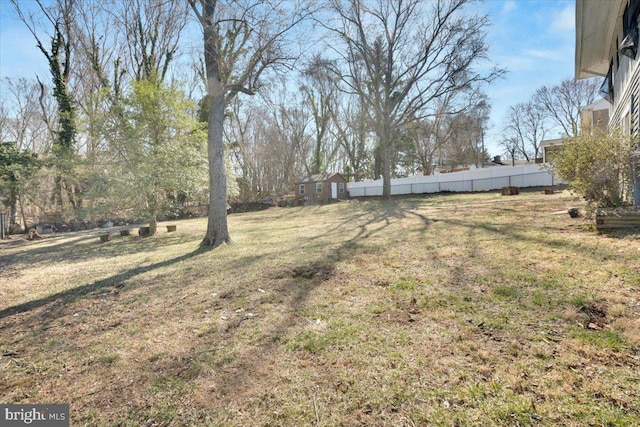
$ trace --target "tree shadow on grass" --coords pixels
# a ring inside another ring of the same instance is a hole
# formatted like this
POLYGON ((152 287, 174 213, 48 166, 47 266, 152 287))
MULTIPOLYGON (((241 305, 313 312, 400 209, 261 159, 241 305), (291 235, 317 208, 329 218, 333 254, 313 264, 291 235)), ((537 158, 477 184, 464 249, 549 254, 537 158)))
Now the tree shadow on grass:
MULTIPOLYGON (((377 202, 357 216, 357 227, 349 231, 352 237, 344 239, 344 227, 354 220, 353 215, 321 235, 308 240, 308 245, 302 251, 314 255, 292 265, 280 266, 279 270, 272 273, 277 282, 269 291, 275 294, 283 307, 278 320, 262 327, 253 326, 261 331, 261 337, 231 360, 217 367, 215 376, 216 390, 211 399, 225 405, 251 398, 244 391, 254 389, 248 385, 265 381, 269 383, 274 372, 272 367, 278 364, 278 358, 287 345, 285 341, 292 331, 303 327, 307 321, 304 314, 315 292, 328 285, 339 286, 340 277, 338 267, 340 261, 355 257, 362 253, 370 254, 374 252, 385 251, 384 247, 370 248, 366 243, 368 238, 384 233, 395 221, 414 216, 420 220, 421 230, 425 231, 433 221, 426 216, 392 202, 383 204, 376 209, 377 202)), ((223 346, 245 333, 242 329, 242 324, 258 321, 242 317, 228 323, 221 335, 223 346)), ((194 353, 202 354, 203 350, 194 348, 194 353)), ((259 313, 260 307, 247 308, 249 312, 255 308, 259 313)), ((331 372, 326 372, 326 376, 332 376, 331 372)), ((211 350, 216 351, 215 345, 211 350)))
MULTIPOLYGON (((193 240, 192 236, 179 233, 161 233, 154 236, 145 237, 131 236, 114 236, 112 241, 101 243, 98 237, 106 231, 90 231, 80 235, 64 236, 58 236, 33 243, 28 243, 28 250, 7 256, 4 263, 18 269, 30 268, 39 263, 55 264, 70 261, 76 262, 90 260, 94 258, 108 258, 146 252, 152 252, 164 247, 185 243, 193 240)), ((112 230, 111 234, 116 234, 112 230)))
MULTIPOLYGON (((286 348, 286 339, 306 325, 305 310, 309 308, 316 292, 325 285, 340 286, 339 261, 367 252, 385 250, 380 245, 370 249, 366 239, 386 232, 395 222, 412 214, 404 212, 401 207, 387 205, 378 212, 373 208, 364 215, 359 215, 357 227, 349 228, 348 221, 343 222, 348 234, 343 234, 344 228, 338 227, 331 230, 332 235, 305 242, 305 246, 293 249, 304 252, 308 257, 291 257, 297 261, 289 264, 278 263, 276 252, 252 254, 224 265, 230 277, 236 269, 272 256, 274 269, 266 270, 267 279, 277 276, 271 287, 264 289, 276 295, 281 310, 270 310, 269 321, 250 326, 260 331, 253 340, 244 341, 245 327, 254 322, 262 322, 259 301, 243 295, 253 283, 245 282, 233 282, 248 305, 245 313, 254 309, 258 315, 255 319, 241 314, 228 320, 216 340, 211 341, 210 336, 190 335, 188 349, 170 350, 166 358, 167 363, 157 372, 158 377, 176 377, 185 382, 194 382, 213 370, 218 387, 207 402, 207 408, 211 408, 212 404, 230 405, 242 398, 242 393, 256 380, 260 386, 273 384, 273 367, 286 348), (232 360, 216 361, 218 353, 239 342, 238 353, 232 360), (215 370, 201 369, 200 365, 215 370)), ((149 265, 137 267, 111 277, 1 310, 0 319, 8 319, 14 316, 13 325, 0 327, 4 329, 24 323, 24 319, 17 315, 28 312, 35 321, 42 307, 55 309, 46 314, 47 318, 57 315, 55 308, 71 306, 74 301, 109 290, 140 275, 206 254, 209 248, 199 248, 195 251, 149 265)), ((423 215, 419 215, 425 230, 431 221, 423 215)), ((111 391, 115 401, 119 401, 117 387, 111 391)), ((233 310, 237 303, 227 302, 225 308, 233 310)), ((152 410, 143 417, 154 417, 152 410)), ((147 393, 145 398, 152 399, 154 394, 147 393)), ((144 378, 142 366, 138 378, 144 378)), ((263 294, 255 292, 256 298, 263 294)), ((178 394, 180 390, 170 390, 178 394)), ((154 403, 147 401, 152 408, 154 403)))
POLYGON ((174 258, 148 265, 138 267, 93 283, 65 290, 48 296, 9 307, 0 310, 0 319, 31 311, 49 304, 57 302, 65 304, 76 299, 96 292, 106 288, 113 287, 136 276, 161 268, 185 261, 209 251, 209 247, 199 247, 194 251, 190 252, 174 258))
POLYGON ((522 231, 522 228, 510 227, 503 224, 495 225, 484 223, 478 223, 457 219, 444 219, 443 223, 472 230, 477 229, 505 237, 505 239, 511 239, 514 241, 521 241, 528 242, 532 244, 538 244, 551 249, 560 249, 564 251, 568 254, 582 254, 588 256, 592 255, 596 250, 602 256, 614 257, 616 255, 613 251, 600 248, 588 248, 575 242, 556 237, 551 237, 545 238, 532 236, 522 231))

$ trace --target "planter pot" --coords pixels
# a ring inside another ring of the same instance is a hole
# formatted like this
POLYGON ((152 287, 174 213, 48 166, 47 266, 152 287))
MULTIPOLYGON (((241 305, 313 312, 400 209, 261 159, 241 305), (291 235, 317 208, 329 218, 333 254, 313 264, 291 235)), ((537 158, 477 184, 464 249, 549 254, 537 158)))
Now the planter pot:
POLYGON ((598 230, 611 229, 615 229, 636 228, 640 227, 640 211, 623 211, 619 212, 611 211, 604 211, 596 214, 596 227, 598 230))
POLYGON ((139 236, 143 236, 142 237, 151 235, 150 234, 150 227, 146 226, 144 227, 140 227, 138 231, 139 236))
POLYGON ((100 241, 102 242, 106 242, 111 241, 112 237, 111 238, 111 234, 103 234, 101 235, 100 236, 100 241))
POLYGON ((121 236, 129 236, 130 234, 130 230, 121 230, 120 233, 121 236))
POLYGON ((177 225, 169 225, 165 226, 167 227, 167 232, 175 232, 177 229, 177 225))

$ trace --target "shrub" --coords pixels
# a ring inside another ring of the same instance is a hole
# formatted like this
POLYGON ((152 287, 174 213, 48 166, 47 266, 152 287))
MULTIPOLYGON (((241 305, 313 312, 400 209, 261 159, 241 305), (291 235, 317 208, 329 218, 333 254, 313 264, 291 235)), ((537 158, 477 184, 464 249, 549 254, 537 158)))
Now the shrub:
POLYGON ((581 195, 588 201, 591 208, 607 208, 623 206, 629 203, 633 195, 633 154, 636 147, 636 138, 624 136, 619 130, 609 134, 596 128, 593 134, 585 134, 575 137, 565 138, 563 147, 554 154, 550 160, 556 172, 564 181, 568 182, 571 189, 581 195))

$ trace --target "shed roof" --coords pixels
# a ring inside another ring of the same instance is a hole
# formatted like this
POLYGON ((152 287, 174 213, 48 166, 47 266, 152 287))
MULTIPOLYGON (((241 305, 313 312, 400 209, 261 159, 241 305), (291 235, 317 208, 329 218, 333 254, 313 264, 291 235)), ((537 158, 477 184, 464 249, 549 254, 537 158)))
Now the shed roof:
POLYGON ((321 182, 326 181, 333 177, 333 176, 337 175, 343 178, 344 179, 341 174, 337 173, 325 173, 321 174, 317 174, 305 176, 305 177, 297 181, 297 183, 317 182, 321 182))
POLYGON ((559 146, 563 145, 563 141, 565 141, 561 138, 557 139, 544 140, 540 142, 539 147, 542 148, 548 147, 559 146))

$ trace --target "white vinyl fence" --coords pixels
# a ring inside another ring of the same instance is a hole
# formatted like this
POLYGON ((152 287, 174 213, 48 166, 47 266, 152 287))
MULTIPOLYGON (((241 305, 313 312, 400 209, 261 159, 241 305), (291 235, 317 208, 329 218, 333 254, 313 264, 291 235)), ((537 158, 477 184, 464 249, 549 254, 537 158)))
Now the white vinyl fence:
MULTIPOLYGON (((496 190, 508 186, 523 187, 552 186, 563 182, 554 177, 552 170, 545 169, 539 164, 528 164, 530 165, 501 166, 457 172, 425 176, 415 176, 391 180, 391 195, 416 194, 445 192, 466 192, 496 190)), ((382 180, 370 180, 358 182, 349 182, 347 187, 350 197, 383 196, 383 185, 382 180)))

